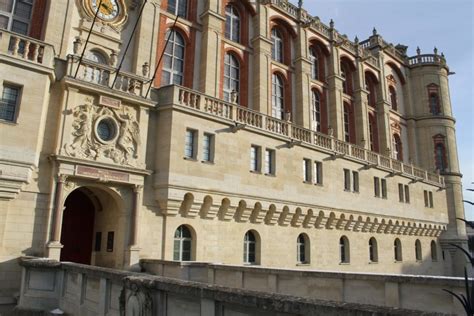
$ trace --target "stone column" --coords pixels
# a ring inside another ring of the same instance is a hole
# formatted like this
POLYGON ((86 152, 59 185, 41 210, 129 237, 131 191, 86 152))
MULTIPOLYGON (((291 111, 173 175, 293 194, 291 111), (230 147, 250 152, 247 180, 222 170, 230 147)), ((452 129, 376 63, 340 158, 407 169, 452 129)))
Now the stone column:
POLYGON ((220 85, 222 52, 221 45, 221 34, 222 26, 226 19, 218 11, 219 7, 217 1, 211 0, 207 3, 208 9, 201 15, 202 23, 202 36, 200 70, 200 79, 199 90, 204 93, 211 96, 216 97, 220 97, 220 85))
POLYGON ((63 203, 63 195, 64 185, 67 179, 67 175, 59 175, 57 180, 55 194, 55 198, 53 208, 53 220, 51 228, 51 233, 50 240, 47 245, 47 257, 52 259, 59 260, 60 256, 61 250, 63 246, 60 242, 61 233, 62 217, 64 208, 63 203))
POLYGON ((141 201, 141 193, 144 186, 138 185, 133 186, 132 207, 130 217, 130 226, 129 249, 127 250, 125 266, 133 270, 139 270, 138 266, 139 260, 139 256, 140 248, 138 245, 138 237, 139 221, 141 201))
POLYGON ((368 104, 367 100, 368 92, 365 88, 365 78, 363 62, 358 57, 356 63, 357 70, 355 74, 354 95, 354 111, 356 131, 356 144, 367 149, 370 149, 369 133, 368 118, 368 104))
POLYGON ((295 123, 306 128, 311 129, 311 112, 310 108, 311 102, 310 84, 309 75, 311 72, 311 62, 308 58, 307 54, 308 50, 308 46, 306 38, 306 32, 300 24, 297 38, 295 62, 295 87, 296 105, 293 114, 295 123))

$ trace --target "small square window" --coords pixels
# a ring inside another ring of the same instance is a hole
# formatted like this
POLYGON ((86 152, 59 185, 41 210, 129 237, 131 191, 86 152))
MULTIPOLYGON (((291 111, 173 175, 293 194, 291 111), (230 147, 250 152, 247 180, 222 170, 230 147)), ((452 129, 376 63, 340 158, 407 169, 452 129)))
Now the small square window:
POLYGON ((0 120, 3 120, 13 122, 17 119, 16 118, 21 88, 17 86, 6 84, 5 83, 3 87, 2 98, 0 101, 0 120))
POLYGON ((265 174, 270 175, 275 175, 275 151, 271 149, 266 149, 265 152, 265 174))
POLYGON ((203 140, 203 161, 206 162, 213 162, 214 160, 214 134, 204 133, 203 140))
POLYGON ((186 130, 185 143, 185 158, 194 159, 196 159, 197 152, 196 147, 196 140, 197 130, 188 129, 186 130))
POLYGON ((323 185, 323 176, 322 163, 320 162, 315 161, 314 164, 314 172, 315 176, 314 178, 315 184, 323 185))
POLYGON ((309 159, 303 159, 303 176, 304 182, 310 183, 311 181, 312 183, 311 164, 311 160, 309 159))
POLYGON ((252 145, 250 149, 250 171, 255 172, 260 172, 261 165, 260 158, 261 152, 261 148, 260 146, 252 145))

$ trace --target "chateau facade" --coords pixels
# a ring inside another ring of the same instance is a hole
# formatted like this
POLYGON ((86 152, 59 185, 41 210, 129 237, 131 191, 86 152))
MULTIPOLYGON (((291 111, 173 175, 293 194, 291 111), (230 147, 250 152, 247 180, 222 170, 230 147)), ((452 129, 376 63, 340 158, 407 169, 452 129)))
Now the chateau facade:
POLYGON ((26 254, 120 269, 134 268, 140 258, 212 262, 280 268, 437 275, 461 275, 466 259, 452 244, 467 247, 465 225, 454 218, 464 218, 461 182, 448 81, 449 69, 442 53, 406 55, 406 46, 389 44, 375 31, 367 40, 350 40, 337 31, 333 22, 326 25, 303 9, 283 0, 239 1, 217 0, 89 0, 63 1, 41 0, 10 0, 0 11, 0 83, 2 91, 0 121, 0 297, 7 299, 19 287, 21 274, 16 259, 26 254))

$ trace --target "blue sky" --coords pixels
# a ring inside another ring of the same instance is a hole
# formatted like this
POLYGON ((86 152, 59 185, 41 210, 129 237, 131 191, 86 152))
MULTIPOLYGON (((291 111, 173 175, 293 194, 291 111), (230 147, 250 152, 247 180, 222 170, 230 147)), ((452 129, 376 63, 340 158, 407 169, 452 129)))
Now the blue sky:
MULTIPOLYGON (((319 16, 322 21, 328 24, 331 18, 335 21, 335 28, 342 34, 347 34, 351 40, 357 35, 361 41, 370 36, 374 26, 386 41, 395 44, 400 43, 408 46, 408 56, 414 56, 418 45, 423 53, 432 53, 435 46, 445 54, 450 70, 457 73, 449 78, 450 84, 451 101, 456 121, 456 128, 460 166, 463 174, 464 199, 474 201, 474 193, 464 190, 468 188, 474 189, 474 125, 474 4, 474 0, 305 0, 303 6, 312 16, 319 16)), ((474 206, 465 203, 466 218, 474 221, 474 206)))

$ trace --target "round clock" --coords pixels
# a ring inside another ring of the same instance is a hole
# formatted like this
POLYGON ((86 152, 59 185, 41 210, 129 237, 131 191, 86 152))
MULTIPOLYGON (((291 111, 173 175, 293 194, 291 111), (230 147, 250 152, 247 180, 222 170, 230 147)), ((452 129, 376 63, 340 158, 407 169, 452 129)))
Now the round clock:
POLYGON ((117 0, 91 0, 91 9, 93 10, 94 14, 96 13, 98 9, 97 17, 105 21, 111 21, 118 17, 120 12, 120 8, 119 4, 117 0), (100 5, 100 8, 97 7, 100 5))

